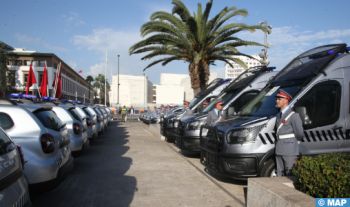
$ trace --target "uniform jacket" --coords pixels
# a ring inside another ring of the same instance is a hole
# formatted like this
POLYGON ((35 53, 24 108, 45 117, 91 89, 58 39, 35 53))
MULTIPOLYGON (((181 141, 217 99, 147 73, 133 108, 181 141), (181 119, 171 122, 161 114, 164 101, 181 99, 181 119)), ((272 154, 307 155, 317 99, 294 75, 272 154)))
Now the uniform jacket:
POLYGON ((217 109, 212 109, 214 110, 211 110, 208 114, 206 121, 206 124, 210 126, 213 126, 219 118, 219 113, 217 109))
POLYGON ((299 114, 294 112, 289 118, 287 118, 290 113, 293 113, 291 112, 289 113, 283 113, 281 117, 281 113, 277 114, 275 129, 277 142, 276 143, 275 151, 276 155, 284 155, 288 156, 299 155, 299 149, 298 140, 302 140, 304 133, 301 119, 299 115, 299 114))

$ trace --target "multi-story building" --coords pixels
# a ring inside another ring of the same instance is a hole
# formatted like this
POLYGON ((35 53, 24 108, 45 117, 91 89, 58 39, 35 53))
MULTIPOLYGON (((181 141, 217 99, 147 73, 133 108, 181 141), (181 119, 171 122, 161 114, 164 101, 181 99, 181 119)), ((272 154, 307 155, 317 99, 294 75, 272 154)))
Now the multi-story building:
POLYGON ((14 78, 12 85, 17 92, 24 92, 26 86, 30 65, 31 63, 33 68, 37 83, 30 87, 30 93, 35 93, 35 95, 40 87, 41 81, 45 64, 47 65, 48 79, 48 87, 49 95, 53 96, 54 92, 53 88, 53 84, 57 69, 58 64, 61 63, 62 85, 62 99, 79 100, 83 102, 92 102, 93 98, 93 90, 89 83, 77 72, 56 55, 52 53, 43 53, 34 51, 30 51, 18 48, 8 52, 8 61, 7 65, 10 73, 14 78))
MULTIPOLYGON (((194 95, 193 90, 191 86, 191 83, 190 78, 188 74, 179 74, 161 73, 160 76, 160 84, 156 86, 156 96, 155 100, 157 106, 164 104, 182 104, 184 100, 190 101, 193 99, 194 95)), ((209 78, 209 82, 216 78, 217 74, 213 72, 212 71, 209 78)))
POLYGON ((153 84, 148 80, 147 76, 125 75, 119 75, 119 104, 118 101, 118 75, 113 75, 112 80, 110 96, 110 102, 113 107, 117 105, 122 106, 124 105, 129 107, 132 106, 138 108, 145 108, 150 105, 153 101, 153 84))
MULTIPOLYGON (((225 64, 225 78, 230 78, 234 79, 237 78, 240 74, 244 72, 245 70, 242 66, 234 62, 230 61, 233 66, 232 68, 229 64, 225 64)), ((244 62, 247 66, 249 68, 262 65, 261 64, 260 60, 262 59, 257 55, 253 55, 252 57, 256 58, 254 59, 244 56, 235 56, 235 58, 237 58, 244 62)))

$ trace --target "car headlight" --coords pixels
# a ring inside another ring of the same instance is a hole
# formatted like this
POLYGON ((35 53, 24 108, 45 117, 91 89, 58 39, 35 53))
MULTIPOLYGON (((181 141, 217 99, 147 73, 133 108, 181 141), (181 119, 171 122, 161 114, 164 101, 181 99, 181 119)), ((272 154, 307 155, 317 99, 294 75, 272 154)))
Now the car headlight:
POLYGON ((255 131, 256 130, 244 129, 237 129, 239 130, 234 130, 229 133, 228 132, 227 140, 228 144, 241 144, 249 142, 254 142, 257 135, 255 131))

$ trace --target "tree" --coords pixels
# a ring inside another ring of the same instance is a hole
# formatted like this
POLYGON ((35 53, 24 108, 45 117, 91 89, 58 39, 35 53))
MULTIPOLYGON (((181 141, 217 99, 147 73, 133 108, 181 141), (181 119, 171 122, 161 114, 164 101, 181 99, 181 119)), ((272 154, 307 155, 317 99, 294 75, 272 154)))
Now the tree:
POLYGON ((10 84, 14 78, 15 77, 10 76, 9 71, 7 67, 7 62, 8 58, 7 56, 9 51, 15 49, 5 43, 0 41, 0 83, 0 97, 5 96, 9 90, 13 87, 13 85, 11 86, 10 84))
POLYGON ((164 66, 175 60, 181 60, 189 63, 188 69, 191 80, 191 84, 195 94, 206 87, 210 74, 209 65, 214 64, 215 61, 222 61, 232 66, 231 61, 239 64, 246 68, 247 66, 239 59, 234 57, 234 55, 240 55, 252 57, 240 52, 237 48, 243 46, 265 46, 256 42, 243 40, 237 37, 238 32, 260 30, 267 32, 268 28, 263 25, 249 25, 241 23, 227 22, 234 17, 239 16, 247 16, 248 12, 243 9, 238 9, 235 7, 226 7, 210 19, 209 18, 212 5, 212 0, 208 1, 203 12, 202 5, 198 4, 197 12, 192 15, 181 0, 172 0, 173 8, 171 13, 160 11, 151 14, 150 21, 142 25, 141 30, 141 34, 145 39, 131 46, 129 50, 130 54, 148 53, 141 60, 148 60, 160 56, 160 58, 150 63, 144 70, 155 65, 160 63, 164 66))
POLYGON ((89 76, 86 77, 86 80, 89 84, 89 103, 91 99, 90 93, 91 95, 91 87, 92 83, 94 80, 94 78, 93 77, 89 75, 89 76))
MULTIPOLYGON (((95 82, 94 80, 93 86, 98 92, 99 100, 99 104, 104 103, 105 97, 105 76, 99 73, 97 77, 95 77, 95 82)), ((108 80, 106 80, 107 95, 110 90, 110 86, 108 82, 108 80)), ((108 102, 108 97, 107 100, 106 102, 108 102)))

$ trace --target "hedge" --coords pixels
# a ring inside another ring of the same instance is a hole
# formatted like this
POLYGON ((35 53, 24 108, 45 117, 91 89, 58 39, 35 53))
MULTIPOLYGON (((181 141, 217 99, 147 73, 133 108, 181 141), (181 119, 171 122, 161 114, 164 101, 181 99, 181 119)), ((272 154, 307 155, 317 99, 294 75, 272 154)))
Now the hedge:
POLYGON ((294 184, 297 189, 313 197, 318 198, 343 198, 350 197, 350 154, 338 153, 333 153, 331 154, 324 154, 316 156, 303 156, 297 161, 292 173, 295 178, 294 184))

